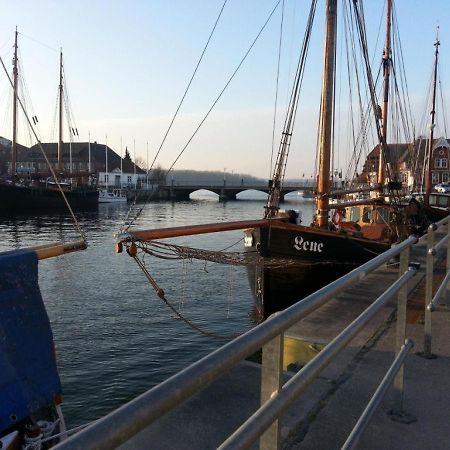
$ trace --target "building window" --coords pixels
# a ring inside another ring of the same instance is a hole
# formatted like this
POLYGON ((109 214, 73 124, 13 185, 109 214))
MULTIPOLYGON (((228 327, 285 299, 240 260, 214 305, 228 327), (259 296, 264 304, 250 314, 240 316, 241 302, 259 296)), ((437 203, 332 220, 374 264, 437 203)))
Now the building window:
POLYGON ((404 183, 408 183, 408 172, 401 172, 401 182, 404 183))
POLYGON ((128 184, 131 184, 132 182, 132 176, 127 176, 127 180, 128 184))
POLYGON ((439 183, 439 172, 432 172, 432 184, 436 184, 439 183))
POLYGON ((442 172, 441 175, 441 182, 448 182, 449 180, 449 172, 442 172))
POLYGON ((109 180, 109 175, 107 174, 105 174, 105 182, 108 182, 109 180))
POLYGON ((435 168, 447 168, 448 166, 448 159, 446 158, 438 158, 436 159, 435 160, 435 168))

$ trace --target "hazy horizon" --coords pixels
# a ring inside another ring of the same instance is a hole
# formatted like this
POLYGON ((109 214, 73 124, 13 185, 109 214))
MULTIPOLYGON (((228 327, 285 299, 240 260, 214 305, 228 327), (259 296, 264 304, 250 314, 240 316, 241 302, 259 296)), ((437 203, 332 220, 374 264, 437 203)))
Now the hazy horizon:
MULTIPOLYGON (((127 4, 117 1, 110 2, 81 0, 75 4, 45 0, 38 3, 25 0, 4 4, 2 33, 0 37, 0 55, 10 71, 15 25, 19 32, 19 58, 30 99, 26 109, 39 118, 39 133, 43 141, 55 141, 55 111, 58 80, 59 46, 63 47, 66 79, 71 106, 81 141, 105 142, 118 152, 128 146, 130 156, 153 160, 224 1, 137 1, 127 4)), ((199 132, 176 164, 175 169, 188 169, 244 172, 263 178, 270 177, 275 94, 281 10, 279 6, 249 56, 199 132)), ((275 4, 276 0, 244 1, 228 0, 201 66, 157 161, 162 167, 170 167, 235 69, 275 4)), ((397 0, 396 7, 413 116, 417 122, 425 113, 425 99, 430 79, 434 42, 439 18, 446 17, 450 7, 444 0, 428 2, 397 0), (420 32, 411 28, 412 23, 420 25, 420 32)), ((293 179, 305 173, 307 178, 314 173, 322 62, 323 4, 322 0, 318 5, 310 52, 286 176, 293 179)), ((309 7, 302 2, 286 0, 274 146, 275 156, 278 149, 281 127, 309 7)), ((384 1, 365 3, 370 52, 377 66, 381 58, 383 39, 384 1)), ((337 122, 335 168, 344 169, 348 166, 349 152, 348 138, 343 130, 349 104, 342 93, 337 122)), ((11 93, 4 75, 0 79, 1 135, 11 138, 11 93)), ((440 73, 445 99, 450 83, 445 68, 449 31, 443 26, 440 31, 442 68, 440 73)), ((34 144, 21 119, 20 142, 26 145, 34 144)), ((435 135, 446 133, 442 120, 435 135)), ((337 91, 345 81, 343 75, 337 82, 337 91)), ((417 129, 415 135, 425 133, 417 129)))

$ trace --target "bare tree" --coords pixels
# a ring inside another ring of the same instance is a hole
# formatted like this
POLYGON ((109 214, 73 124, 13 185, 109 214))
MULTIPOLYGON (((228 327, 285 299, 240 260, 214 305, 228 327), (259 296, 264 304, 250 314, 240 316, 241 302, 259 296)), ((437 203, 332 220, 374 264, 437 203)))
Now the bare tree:
POLYGON ((151 184, 162 185, 166 185, 166 179, 167 171, 160 166, 161 165, 155 165, 149 173, 150 182, 151 184))
POLYGON ((136 157, 135 160, 135 164, 141 169, 147 171, 148 167, 147 168, 147 163, 145 159, 141 157, 136 157))

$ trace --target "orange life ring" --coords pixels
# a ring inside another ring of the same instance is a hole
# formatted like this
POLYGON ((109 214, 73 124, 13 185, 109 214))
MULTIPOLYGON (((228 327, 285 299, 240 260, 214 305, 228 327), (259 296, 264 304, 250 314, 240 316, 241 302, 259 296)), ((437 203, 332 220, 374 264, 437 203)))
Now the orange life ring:
POLYGON ((342 220, 343 216, 343 214, 341 210, 335 209, 334 213, 332 217, 332 221, 335 226, 339 225, 342 220))

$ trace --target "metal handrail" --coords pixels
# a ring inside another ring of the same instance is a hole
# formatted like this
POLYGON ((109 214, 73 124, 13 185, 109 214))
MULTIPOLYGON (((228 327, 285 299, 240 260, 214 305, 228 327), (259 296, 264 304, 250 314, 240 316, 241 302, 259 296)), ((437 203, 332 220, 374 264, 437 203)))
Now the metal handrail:
POLYGON ((389 369, 357 422, 355 426, 342 447, 341 450, 351 450, 355 447, 364 431, 369 423, 375 411, 378 407, 395 378, 401 367, 408 353, 414 345, 413 341, 409 337, 397 355, 389 369))
POLYGON ((440 249, 447 243, 450 237, 448 234, 445 236, 429 250, 429 253, 435 256, 440 249))
POLYGON ((303 318, 330 300, 336 295, 364 278, 370 273, 405 250, 409 248, 419 240, 416 236, 411 236, 402 242, 326 286, 285 310, 274 315, 271 319, 266 321, 210 354, 104 417, 74 436, 54 447, 56 449, 95 449, 99 450, 114 448, 126 441, 171 409, 201 390, 208 384, 234 367, 241 361, 255 352, 303 318))
POLYGON ((432 312, 438 301, 441 297, 446 288, 450 281, 450 272, 449 270, 444 278, 444 279, 436 292, 436 293, 431 302, 427 305, 427 309, 432 312))
POLYGON ((448 287, 450 280, 450 217, 447 216, 436 223, 429 226, 427 236, 426 276, 425 303, 424 338, 424 347, 423 356, 426 358, 432 358, 436 356, 432 354, 432 314, 438 301, 442 296, 444 292, 448 287), (434 266, 436 254, 446 245, 447 249, 446 262, 446 274, 438 289, 433 297, 434 266), (434 243, 434 236, 437 229, 447 224, 447 232, 445 236, 436 243, 434 243))
POLYGON ((222 450, 243 449, 249 448, 273 422, 276 418, 280 416, 315 378, 352 339, 361 331, 364 326, 380 309, 384 305, 418 272, 414 266, 407 271, 337 336, 331 342, 325 346, 317 356, 309 362, 284 385, 281 391, 275 394, 230 436, 218 449, 222 450))
POLYGON ((446 225, 449 222, 450 218, 449 216, 447 216, 445 217, 439 221, 431 225, 435 225, 436 228, 438 228, 442 226, 442 225, 446 225))

